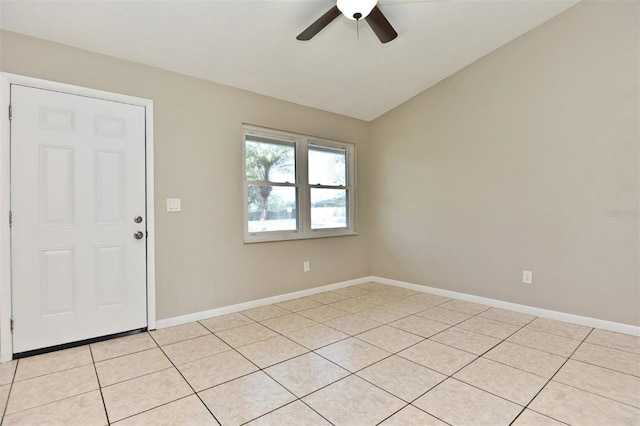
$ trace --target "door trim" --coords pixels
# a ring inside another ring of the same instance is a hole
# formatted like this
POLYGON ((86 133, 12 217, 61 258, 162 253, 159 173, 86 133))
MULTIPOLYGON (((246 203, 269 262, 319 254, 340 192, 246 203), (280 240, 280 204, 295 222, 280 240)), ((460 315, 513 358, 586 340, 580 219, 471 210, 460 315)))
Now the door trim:
POLYGON ((146 147, 145 159, 146 163, 146 193, 147 251, 146 273, 147 277, 147 326, 150 330, 156 328, 155 260, 154 182, 154 168, 153 101, 146 99, 66 84, 13 74, 0 72, 0 266, 0 363, 13 359, 13 351, 11 327, 12 300, 11 275, 11 246, 10 242, 11 232, 9 224, 10 198, 10 127, 9 112, 11 84, 18 84, 31 87, 140 106, 145 107, 146 147))

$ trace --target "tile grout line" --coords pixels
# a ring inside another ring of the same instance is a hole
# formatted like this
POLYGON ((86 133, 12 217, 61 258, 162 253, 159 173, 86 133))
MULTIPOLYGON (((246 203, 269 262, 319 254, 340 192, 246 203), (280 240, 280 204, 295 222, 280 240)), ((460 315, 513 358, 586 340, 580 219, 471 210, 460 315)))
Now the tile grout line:
MULTIPOLYGON (((173 367, 192 390, 194 395, 198 398, 207 410, 213 417, 216 422, 221 426, 221 423, 207 405, 202 399, 198 393, 184 376, 180 370, 166 353, 163 349, 161 345, 159 345, 155 338, 149 333, 151 338, 152 338, 167 359, 171 364, 172 368, 173 367)), ((156 408, 160 407, 191 396, 192 395, 186 395, 186 396, 179 398, 149 409, 142 412, 149 411, 156 408)), ((140 414, 139 412, 134 415, 140 414)), ((197 337, 202 337, 201 335, 197 337)), ((173 343, 178 343, 177 341, 173 343)))
POLYGON ((16 365, 13 372, 11 381, 9 384, 9 391, 7 397, 7 398, 4 409, 1 416, 0 417, 0 426, 2 426, 4 423, 5 418, 12 392, 14 383, 15 383, 15 378, 20 360, 18 360, 20 359, 16 360, 16 365))
POLYGON ((93 368, 94 366, 94 371, 98 385, 98 391, 99 389, 101 399, 107 422, 108 425, 112 424, 111 423, 109 419, 109 414, 107 410, 106 404, 102 390, 102 385, 101 385, 99 376, 97 370, 96 364, 91 346, 92 345, 88 345, 89 347, 89 351, 91 356, 92 362, 93 368))
MULTIPOLYGON (((527 409, 529 409, 530 404, 537 398, 544 389, 546 389, 549 384, 558 373, 571 358, 573 355, 587 338, 594 330, 592 327, 588 334, 583 338, 581 342, 572 352, 565 360, 562 364, 540 389, 530 400, 512 422, 512 423, 516 421, 519 416, 527 409)), ((538 413, 546 416, 555 420, 560 421, 560 420, 543 413, 538 413)), ((537 412, 535 410, 530 410, 537 412)))
POLYGON ((294 341, 272 329, 260 323, 259 324, 271 330, 275 333, 305 348, 307 352, 271 365, 263 369, 235 348, 227 343, 224 339, 216 335, 221 340, 249 362, 255 366, 258 370, 246 374, 215 385, 201 391, 201 392, 230 382, 257 372, 260 371, 292 395, 295 399, 287 404, 280 406, 244 423, 248 423, 256 419, 266 415, 292 403, 298 401, 302 402, 303 404, 311 409, 332 425, 334 424, 328 420, 299 397, 265 371, 266 369, 279 364, 313 352, 313 351, 294 341))

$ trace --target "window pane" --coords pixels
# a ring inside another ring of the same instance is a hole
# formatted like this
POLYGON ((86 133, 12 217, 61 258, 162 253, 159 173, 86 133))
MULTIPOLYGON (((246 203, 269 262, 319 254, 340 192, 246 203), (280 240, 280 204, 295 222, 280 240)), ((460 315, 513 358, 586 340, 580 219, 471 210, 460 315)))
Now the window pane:
POLYGON ((338 228, 343 228, 348 226, 347 215, 347 191, 340 189, 325 189, 311 188, 311 229, 338 228))
POLYGON ((247 136, 245 147, 246 151, 246 176, 247 180, 256 181, 263 181, 283 183, 287 182, 291 183, 295 183, 295 144, 287 142, 273 141, 268 139, 251 136, 247 136))
POLYGON ((290 230, 298 229, 297 192, 295 187, 281 187, 249 185, 248 190, 248 231, 251 233, 260 232, 290 230))
POLYGON ((323 185, 346 186, 346 150, 329 148, 313 145, 309 145, 308 159, 309 165, 309 184, 314 185, 323 185))

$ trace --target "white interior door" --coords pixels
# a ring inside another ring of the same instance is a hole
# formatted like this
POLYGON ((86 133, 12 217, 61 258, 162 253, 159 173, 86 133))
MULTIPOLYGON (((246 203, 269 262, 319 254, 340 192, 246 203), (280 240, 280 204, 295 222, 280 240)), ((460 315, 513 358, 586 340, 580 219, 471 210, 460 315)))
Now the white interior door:
POLYGON ((11 85, 12 119, 11 123, 12 301, 14 325, 13 352, 17 353, 147 327, 146 308, 145 151, 145 107, 16 85, 11 85))

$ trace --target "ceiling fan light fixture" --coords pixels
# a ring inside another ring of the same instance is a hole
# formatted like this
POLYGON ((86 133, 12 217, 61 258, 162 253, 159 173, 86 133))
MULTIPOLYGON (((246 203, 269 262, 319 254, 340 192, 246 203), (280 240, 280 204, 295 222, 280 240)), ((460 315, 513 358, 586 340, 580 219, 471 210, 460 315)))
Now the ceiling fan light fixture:
POLYGON ((376 5, 378 0, 337 0, 337 6, 341 13, 349 19, 354 20, 359 20, 367 17, 376 5))

